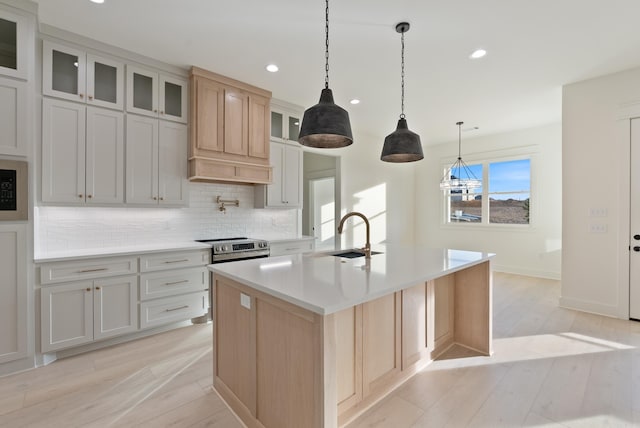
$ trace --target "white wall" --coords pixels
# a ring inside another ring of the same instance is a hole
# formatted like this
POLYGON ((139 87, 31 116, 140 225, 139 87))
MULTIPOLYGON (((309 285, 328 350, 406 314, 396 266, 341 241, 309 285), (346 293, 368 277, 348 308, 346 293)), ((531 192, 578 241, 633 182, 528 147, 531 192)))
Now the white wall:
POLYGON ((36 255, 63 250, 114 247, 147 243, 180 242, 196 239, 223 238, 238 236, 269 239, 280 238, 293 238, 297 236, 298 209, 253 209, 254 199, 253 186, 241 185, 201 183, 189 183, 190 203, 188 208, 148 208, 38 207, 35 211, 35 241, 36 255), (225 213, 220 212, 214 200, 219 195, 224 199, 239 199, 240 207, 228 206, 225 213))
MULTIPOLYGON (((341 155, 341 215, 357 210, 367 216, 371 224, 371 243, 414 243, 414 179, 415 163, 404 163, 394 164, 381 161, 380 158, 384 137, 376 137, 360 132, 354 132, 354 143, 349 147, 335 150, 341 155)), ((347 219, 341 243, 342 247, 362 247, 365 242, 365 225, 358 217, 347 219)))
MULTIPOLYGON (((492 267, 496 270, 521 274, 559 279, 561 268, 561 170, 561 124, 555 124, 514 132, 474 138, 462 138, 462 158, 469 163, 475 160, 490 159, 525 153, 531 153, 532 186, 531 193, 531 226, 527 227, 467 224, 448 225, 444 223, 444 203, 443 193, 439 188, 444 166, 452 163, 457 156, 457 139, 449 143, 425 148, 425 160, 418 165, 415 178, 416 222, 416 242, 433 247, 445 247, 497 253, 492 267)), ((456 129, 452 125, 452 134, 456 135, 456 129)))
POLYGON ((640 117, 640 68, 564 86, 563 91, 563 251, 561 305, 569 307, 628 319, 629 195, 629 158, 630 154, 629 117, 640 117), (590 233, 591 225, 604 225, 607 233, 590 233), (605 215, 600 217, 592 215, 594 210, 605 210, 605 215))

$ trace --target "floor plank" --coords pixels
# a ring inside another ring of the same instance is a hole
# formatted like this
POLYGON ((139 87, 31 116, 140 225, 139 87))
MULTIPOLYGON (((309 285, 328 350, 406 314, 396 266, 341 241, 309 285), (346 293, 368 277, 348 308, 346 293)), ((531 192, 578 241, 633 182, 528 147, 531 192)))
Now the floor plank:
MULTIPOLYGON (((435 427, 561 427, 640 426, 640 323, 582 313, 558 307, 560 285, 558 281, 494 273, 494 354, 490 357, 477 356, 462 349, 454 349, 409 380, 350 424, 349 428, 380 427, 402 428, 435 427)), ((135 341, 63 359, 41 368, 0 378, 0 427, 198 427, 231 428, 243 426, 212 389, 211 324, 186 327, 135 341)))

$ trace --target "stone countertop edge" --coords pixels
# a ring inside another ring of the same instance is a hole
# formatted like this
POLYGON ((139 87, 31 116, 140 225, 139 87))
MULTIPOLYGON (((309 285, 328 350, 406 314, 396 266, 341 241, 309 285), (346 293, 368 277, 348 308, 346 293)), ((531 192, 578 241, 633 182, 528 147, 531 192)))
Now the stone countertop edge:
POLYGON ((54 262, 83 259, 126 256, 175 251, 211 249, 211 245, 192 241, 185 242, 169 243, 160 243, 156 244, 98 248, 81 249, 65 250, 48 252, 36 253, 34 257, 34 263, 39 264, 39 263, 54 262))

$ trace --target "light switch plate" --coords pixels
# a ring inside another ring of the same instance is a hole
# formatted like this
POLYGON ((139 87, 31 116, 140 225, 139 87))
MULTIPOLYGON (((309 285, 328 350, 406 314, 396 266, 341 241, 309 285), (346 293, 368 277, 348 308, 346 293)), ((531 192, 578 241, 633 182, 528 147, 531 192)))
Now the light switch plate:
POLYGON ((251 309, 251 300, 250 296, 243 293, 241 293, 240 296, 240 305, 248 309, 251 309))

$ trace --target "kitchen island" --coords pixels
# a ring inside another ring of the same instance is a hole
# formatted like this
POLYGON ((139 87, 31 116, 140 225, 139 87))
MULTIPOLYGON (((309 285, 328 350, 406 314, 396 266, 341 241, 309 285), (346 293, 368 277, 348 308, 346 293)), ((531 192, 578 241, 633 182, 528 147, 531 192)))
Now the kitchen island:
POLYGON ((312 253, 250 260, 208 266, 213 273, 214 311, 214 387, 248 427, 338 427, 346 424, 453 345, 463 346, 483 355, 491 355, 491 254, 456 250, 386 245, 375 248, 371 259, 337 257, 330 253, 312 253))

